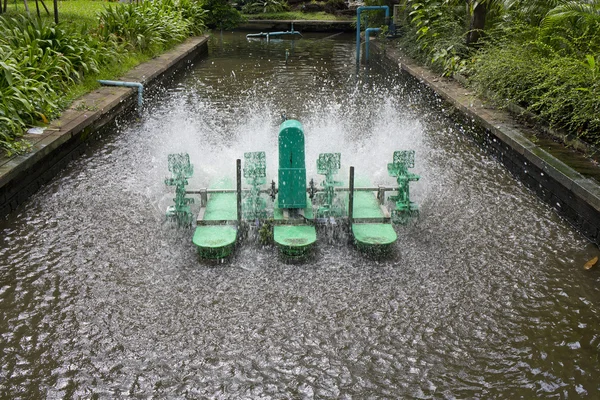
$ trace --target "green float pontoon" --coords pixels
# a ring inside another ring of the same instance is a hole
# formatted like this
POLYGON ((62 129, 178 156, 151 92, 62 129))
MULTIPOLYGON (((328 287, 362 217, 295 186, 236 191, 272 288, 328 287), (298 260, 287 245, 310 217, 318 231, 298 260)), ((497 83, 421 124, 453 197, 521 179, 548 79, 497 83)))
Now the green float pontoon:
POLYGON ((198 252, 201 258, 212 259, 221 259, 230 255, 234 248, 237 238, 237 227, 230 225, 226 226, 208 225, 204 225, 196 228, 193 238, 193 243, 197 246, 198 252))
POLYGON ((390 222, 391 217, 389 211, 379 203, 374 192, 359 191, 354 193, 353 218, 351 229, 356 245, 360 249, 373 254, 383 254, 387 252, 391 246, 397 239, 397 235, 390 222))
POLYGON ((312 207, 305 191, 304 190, 305 204, 310 205, 300 209, 288 209, 275 206, 273 212, 273 219, 274 223, 273 234, 273 239, 283 254, 293 258, 306 256, 309 253, 317 239, 316 231, 313 220, 313 214, 312 207))
POLYGON ((298 257, 303 257, 309 253, 313 244, 317 241, 315 226, 301 225, 280 225, 274 227, 274 239, 283 254, 293 258, 298 257))
POLYGON ((389 174, 396 179, 397 186, 369 186, 368 181, 359 181, 361 186, 354 186, 354 168, 350 166, 350 181, 348 185, 334 179, 341 166, 341 153, 321 153, 317 160, 317 172, 326 178, 318 186, 312 178, 307 186, 303 127, 298 120, 285 120, 279 128, 279 153, 278 186, 274 181, 266 189, 266 156, 264 152, 245 153, 243 174, 247 187, 242 189, 242 173, 241 160, 237 160, 237 172, 235 189, 231 182, 224 181, 207 189, 185 190, 193 171, 187 154, 169 154, 169 169, 173 176, 164 182, 176 187, 175 205, 167 208, 167 217, 182 226, 191 226, 193 221, 191 206, 197 202, 186 195, 200 195, 200 207, 192 240, 202 258, 215 259, 225 258, 231 254, 239 237, 238 232, 251 226, 260 228, 260 233, 272 231, 271 239, 285 257, 300 258, 308 255, 318 240, 316 226, 321 225, 327 229, 333 227, 346 227, 359 250, 376 255, 387 253, 398 239, 392 224, 404 223, 418 214, 418 206, 409 199, 409 183, 420 178, 407 170, 414 167, 414 151, 396 151, 393 155, 393 162, 387 165, 389 174), (386 205, 386 201, 393 206, 390 211, 386 205), (397 194, 385 197, 388 191, 397 194))
POLYGON ((230 189, 232 192, 214 192, 207 195, 207 200, 205 208, 202 207, 197 219, 197 226, 193 238, 193 243, 197 246, 199 254, 202 258, 215 259, 225 258, 231 254, 235 245, 237 238, 237 206, 236 193, 230 183, 226 182, 222 182, 212 187, 213 192, 220 189, 230 189))

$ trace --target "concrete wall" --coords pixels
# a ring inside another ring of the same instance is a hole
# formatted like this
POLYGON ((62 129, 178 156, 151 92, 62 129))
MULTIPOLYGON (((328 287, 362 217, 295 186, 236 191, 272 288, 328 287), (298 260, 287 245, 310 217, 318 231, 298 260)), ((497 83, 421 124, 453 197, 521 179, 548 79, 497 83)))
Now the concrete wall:
MULTIPOLYGON (((475 138, 513 174, 571 223, 583 234, 596 244, 600 244, 600 187, 596 181, 583 176, 527 139, 520 127, 508 113, 486 107, 455 81, 441 78, 404 57, 394 49, 387 46, 384 59, 394 68, 428 88, 456 110, 455 119, 476 123, 480 128, 474 132, 475 138)), ((105 129, 110 129, 116 118, 124 116, 134 110, 137 96, 136 89, 110 87, 103 87, 79 99, 60 118, 49 125, 52 130, 42 135, 26 135, 33 144, 33 151, 24 155, 10 158, 0 157, 0 216, 6 215, 14 210, 45 183, 51 179, 66 165, 84 151, 84 143, 105 129)), ((196 58, 208 53, 207 36, 190 39, 173 50, 132 70, 120 80, 141 82, 146 85, 156 84, 196 58)), ((378 44, 374 43, 373 49, 378 50, 378 44)))
POLYGON ((294 23, 294 29, 303 32, 355 32, 356 28, 352 26, 352 21, 320 21, 298 20, 250 20, 242 24, 236 28, 240 30, 263 31, 286 31, 291 30, 291 24, 294 23))
POLYGON ((600 245, 600 186, 596 180, 582 175, 562 161, 547 152, 528 139, 524 129, 508 112, 491 108, 454 80, 441 77, 418 65, 388 44, 385 48, 376 42, 373 47, 389 68, 397 70, 406 77, 414 80, 423 87, 429 88, 433 94, 455 110, 451 117, 466 126, 477 125, 472 133, 476 140, 505 166, 508 170, 554 209, 592 242, 600 245))

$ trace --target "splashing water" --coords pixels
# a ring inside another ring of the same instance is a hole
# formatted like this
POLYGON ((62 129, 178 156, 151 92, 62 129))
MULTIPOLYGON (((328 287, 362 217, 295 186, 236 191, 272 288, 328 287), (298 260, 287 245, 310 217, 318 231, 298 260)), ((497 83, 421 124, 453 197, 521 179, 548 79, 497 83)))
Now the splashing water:
POLYGON ((102 138, 1 224, 2 242, 0 253, 0 397, 5 398, 376 398, 533 398, 592 395, 598 388, 598 272, 581 268, 597 251, 481 150, 414 85, 373 62, 373 73, 354 75, 354 43, 343 35, 324 41, 325 35, 310 35, 295 43, 285 64, 286 42, 248 42, 237 33, 212 38, 211 55, 155 96, 143 119, 102 138), (269 179, 277 177, 277 128, 283 111, 305 124, 308 177, 316 177, 316 159, 320 152, 342 152, 342 175, 352 165, 375 184, 393 182, 385 170, 394 150, 416 149, 416 172, 422 176, 411 192, 422 210, 420 220, 398 229, 399 240, 390 260, 370 261, 346 243, 320 244, 311 261, 292 265, 279 259, 274 248, 242 243, 227 264, 208 265, 198 261, 191 240, 192 229, 173 229, 164 223, 164 211, 174 195, 164 184, 168 153, 188 152, 196 168, 190 187, 202 187, 223 176, 235 177, 235 159, 250 151, 266 151, 269 179))

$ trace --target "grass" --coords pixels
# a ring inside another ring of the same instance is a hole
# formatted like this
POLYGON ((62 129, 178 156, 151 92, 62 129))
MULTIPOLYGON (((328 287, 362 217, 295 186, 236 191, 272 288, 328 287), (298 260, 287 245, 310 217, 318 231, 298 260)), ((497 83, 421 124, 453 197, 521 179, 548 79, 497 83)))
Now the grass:
MULTIPOLYGON (((129 52, 127 56, 120 62, 104 68, 97 74, 91 74, 85 75, 83 79, 70 87, 64 95, 64 102, 66 109, 74 101, 85 94, 97 89, 100 85, 97 81, 102 79, 107 80, 113 80, 121 76, 138 65, 149 60, 150 56, 135 52, 129 52)), ((59 19, 59 23, 73 26, 79 28, 86 27, 90 29, 95 29, 99 24, 98 14, 105 9, 107 5, 115 4, 103 1, 78 0, 58 1, 59 19)), ((18 2, 10 1, 6 13, 0 14, 0 17, 13 17, 19 15, 25 15, 26 11, 23 2, 19 0, 18 2)), ((39 5, 41 18, 52 21, 54 20, 52 1, 46 0, 45 2, 50 14, 47 14, 41 3, 39 5)), ((35 1, 28 1, 31 16, 36 14, 35 1)))
POLYGON ((351 21, 356 18, 345 16, 338 16, 324 12, 309 13, 305 13, 298 11, 290 11, 288 12, 272 13, 250 14, 244 14, 245 17, 250 20, 307 20, 330 21, 351 21))
MULTIPOLYGON (((78 0, 58 1, 59 22, 79 26, 86 26, 92 28, 98 26, 98 13, 104 10, 106 6, 111 3, 100 1, 78 0)), ((9 0, 8 8, 6 14, 0 14, 0 16, 8 16, 25 15, 26 13, 23 1, 21 0, 16 1, 9 0)), ((39 5, 41 18, 45 19, 54 20, 53 9, 53 2, 49 0, 44 1, 50 13, 48 15, 40 3, 39 5)), ((33 17, 36 15, 35 1, 30 0, 28 1, 30 13, 33 17)))
MULTIPOLYGON (((86 27, 93 29, 99 25, 98 13, 104 10, 110 3, 103 1, 77 0, 68 0, 66 1, 58 1, 59 22, 77 27, 86 27)), ((101 70, 99 74, 94 74, 86 75, 83 80, 70 87, 68 92, 65 96, 67 104, 69 104, 79 97, 98 88, 100 85, 96 80, 103 79, 112 80, 122 75, 129 70, 141 63, 147 61, 149 57, 137 54, 129 54, 121 64, 114 65, 107 69, 101 70)), ((9 1, 7 12, 0 15, 0 17, 12 17, 26 14, 24 3, 20 0, 16 1, 9 1)), ((45 3, 48 8, 49 14, 46 12, 41 3, 39 3, 40 13, 41 18, 53 21, 54 17, 53 2, 50 0, 45 0, 45 3)), ((28 3, 31 16, 36 14, 35 1, 30 0, 28 3)))
POLYGON ((132 69, 138 65, 151 59, 150 56, 138 53, 129 53, 127 57, 120 62, 102 70, 97 74, 86 75, 83 80, 70 87, 68 91, 65 95, 66 104, 70 104, 78 98, 96 89, 101 86, 98 82, 98 80, 114 80, 132 69))
POLYGON ((5 41, 0 40, 0 51, 6 51, 0 70, 0 147, 7 155, 23 153, 31 146, 20 138, 27 127, 45 124, 83 95, 99 87, 98 79, 116 80, 138 65, 171 48, 193 32, 198 33, 204 25, 196 3, 181 1, 176 3, 164 2, 164 8, 153 3, 144 3, 142 11, 133 18, 127 18, 135 13, 128 9, 134 6, 115 4, 101 1, 79 0, 60 1, 59 6, 59 26, 54 30, 53 3, 47 0, 48 14, 40 3, 41 22, 37 18, 35 2, 29 1, 29 14, 33 19, 21 18, 26 13, 23 2, 11 3, 6 13, 0 14, 0 20, 7 36, 5 41), (126 34, 135 35, 134 39, 142 40, 145 47, 131 40, 126 34), (109 14, 106 10, 110 4, 113 8, 109 14), (192 22, 195 29, 190 29, 192 22))
MULTIPOLYGON (((100 87, 98 80, 113 80, 121 76, 138 65, 149 60, 150 56, 135 52, 129 52, 127 56, 119 63, 104 68, 97 74, 93 74, 85 75, 83 79, 70 87, 64 98, 66 104, 70 104, 79 97, 100 87)), ((85 0, 69 0, 58 2, 59 17, 59 23, 92 29, 96 28, 99 23, 98 14, 102 11, 109 5, 115 5, 115 3, 110 3, 105 1, 85 0)), ((24 3, 20 0, 16 2, 9 0, 7 12, 0 14, 0 17, 12 17, 26 14, 24 3)), ((54 21, 53 8, 53 4, 51 0, 44 1, 50 13, 48 15, 40 2, 39 6, 41 18, 54 21)), ((36 14, 35 1, 28 1, 31 16, 36 14)))

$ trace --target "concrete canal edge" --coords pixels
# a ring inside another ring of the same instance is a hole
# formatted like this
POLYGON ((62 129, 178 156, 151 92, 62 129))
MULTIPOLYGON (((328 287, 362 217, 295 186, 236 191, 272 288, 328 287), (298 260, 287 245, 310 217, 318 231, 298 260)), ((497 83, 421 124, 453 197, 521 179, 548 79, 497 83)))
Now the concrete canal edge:
MULTIPOLYGON (((32 151, 24 155, 0 158, 0 216, 5 216, 14 210, 45 183, 54 177, 66 164, 84 152, 81 145, 93 137, 100 128, 112 122, 118 117, 133 109, 137 101, 137 89, 122 87, 102 87, 83 96, 74 102, 69 109, 65 110, 60 118, 52 121, 44 135, 26 134, 24 138, 33 144, 32 151)), ((208 53, 208 35, 190 38, 173 49, 131 70, 119 80, 136 82, 151 86, 168 77, 200 56, 208 53)))
POLYGON ((235 29, 240 30, 265 31, 286 31, 291 29, 292 23, 295 30, 302 32, 355 32, 357 27, 353 26, 354 21, 316 20, 250 20, 240 25, 235 29))
MULTIPOLYGON (((506 112, 487 107, 471 92, 452 79, 442 78, 417 65, 393 48, 386 46, 384 58, 399 67, 402 71, 425 85, 467 118, 483 128, 483 135, 477 139, 504 164, 506 168, 572 224, 597 246, 600 242, 600 187, 596 181, 585 177, 530 141, 521 130, 521 126, 506 112)), ((137 98, 137 90, 133 88, 117 87, 102 87, 77 100, 58 120, 52 121, 48 130, 42 135, 29 134, 24 137, 34 145, 32 151, 23 155, 11 157, 0 157, 0 216, 8 215, 44 184, 54 177, 65 165, 83 152, 82 145, 100 129, 133 108, 137 98)), ((169 76, 199 56, 208 53, 208 35, 189 39, 172 50, 131 70, 120 80, 138 82, 146 85, 152 85, 169 76)), ((259 21, 267 24, 264 29, 289 29, 290 21, 259 21)), ((326 30, 332 21, 294 21, 294 28, 301 28, 300 22, 316 23, 320 31, 326 30)), ((334 24, 333 29, 343 31, 342 24, 334 24)), ((375 41, 372 48, 381 51, 379 44, 375 41)), ((253 23, 251 29, 259 29, 253 23)))
POLYGON ((397 49, 387 46, 383 50, 380 43, 375 42, 373 48, 385 53, 383 59, 392 62, 402 71, 428 87, 437 95, 462 115, 479 126, 483 132, 477 139, 493 155, 515 176, 566 219, 578 230, 596 245, 600 244, 600 186, 595 180, 587 178, 530 141, 522 131, 523 127, 506 111, 491 108, 487 106, 470 91, 453 79, 443 78, 420 66, 401 54, 397 49))

